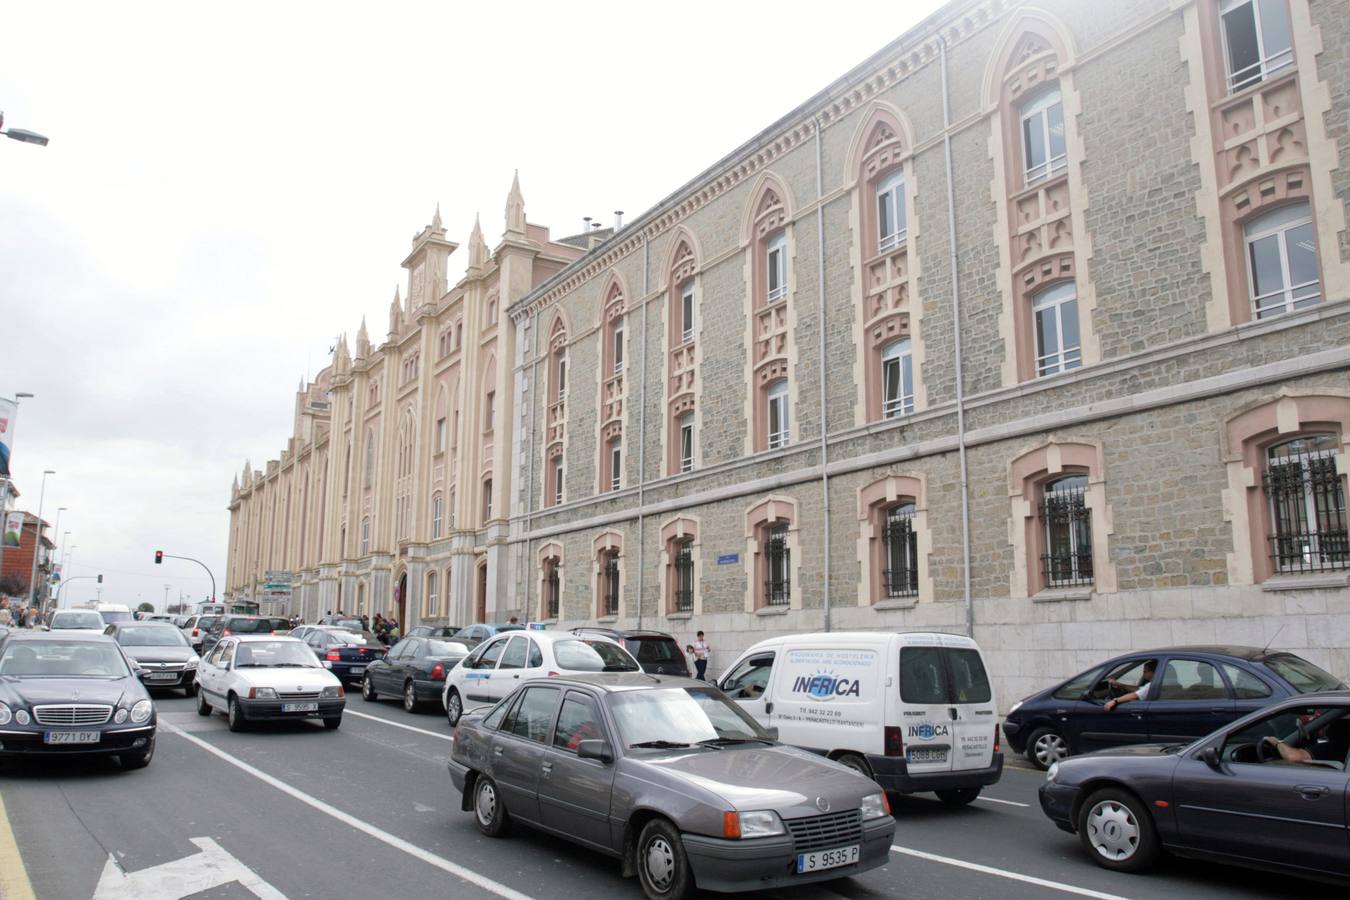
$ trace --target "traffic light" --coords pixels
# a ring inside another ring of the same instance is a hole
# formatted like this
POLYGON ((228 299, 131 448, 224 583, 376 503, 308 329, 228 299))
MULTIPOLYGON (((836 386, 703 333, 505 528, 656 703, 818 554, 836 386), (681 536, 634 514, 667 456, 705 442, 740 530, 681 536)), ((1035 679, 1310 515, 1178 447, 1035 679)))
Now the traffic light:
POLYGON ((162 550, 155 550, 154 560, 155 564, 162 564, 164 554, 162 550))

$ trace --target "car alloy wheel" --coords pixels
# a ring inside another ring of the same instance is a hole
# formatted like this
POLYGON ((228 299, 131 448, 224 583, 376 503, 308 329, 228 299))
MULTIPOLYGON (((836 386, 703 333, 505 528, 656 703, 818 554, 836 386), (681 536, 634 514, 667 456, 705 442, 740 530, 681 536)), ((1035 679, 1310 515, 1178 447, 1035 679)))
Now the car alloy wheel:
POLYGON ((231 696, 228 701, 227 719, 229 729, 234 732, 242 731, 244 727, 244 719, 239 702, 235 697, 231 696))
POLYGON ((1070 756, 1067 742, 1063 736, 1052 730, 1044 729, 1037 732, 1033 737, 1031 745, 1031 753, 1032 761, 1039 769, 1046 770, 1054 763, 1062 760, 1070 756))
POLYGON ((368 673, 363 679, 362 688, 362 696, 365 701, 375 701, 378 696, 377 692, 368 673))
POLYGON ((418 706, 414 686, 412 681, 408 681, 405 685, 403 696, 403 706, 406 712, 415 712, 418 706))
POLYGON ((448 722, 452 727, 457 725, 463 711, 462 702, 456 690, 451 690, 447 698, 446 705, 446 710, 448 722))
POLYGON ((1135 855, 1139 847, 1140 829, 1132 811, 1114 798, 1106 798, 1094 804, 1086 816, 1087 838, 1094 851, 1105 859, 1112 862, 1125 862, 1135 855))

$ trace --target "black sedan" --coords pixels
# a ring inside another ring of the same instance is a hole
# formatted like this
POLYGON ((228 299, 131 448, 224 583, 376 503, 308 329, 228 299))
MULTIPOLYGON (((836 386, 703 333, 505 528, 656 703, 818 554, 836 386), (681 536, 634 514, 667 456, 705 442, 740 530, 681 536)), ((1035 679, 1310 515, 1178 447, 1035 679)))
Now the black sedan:
POLYGON ((387 649, 371 632, 351 631, 339 626, 309 626, 296 636, 312 649, 324 667, 330 669, 342 683, 355 683, 363 681, 367 666, 386 655, 387 649))
POLYGON ((1004 724, 1004 734, 1014 752, 1022 753, 1041 770, 1070 755, 1125 745, 1150 742, 1187 743, 1264 706, 1304 693, 1344 689, 1342 682, 1310 662, 1292 653, 1234 646, 1197 646, 1159 649, 1128 654, 1107 661, 1013 705, 1004 724), (1141 699, 1107 707, 1107 701, 1131 694, 1146 682, 1150 671, 1155 679, 1141 699))
POLYGON ((194 693, 197 669, 200 659, 181 630, 168 622, 133 621, 109 624, 105 632, 121 645, 125 654, 140 667, 139 677, 148 688, 182 689, 188 697, 194 693))
POLYGON ((144 768, 153 757, 157 719, 154 705, 119 645, 106 635, 48 633, 11 633, 0 644, 0 758, 32 757, 39 755, 116 755, 124 769, 144 768))
POLYGON ((362 690, 363 699, 374 702, 382 695, 401 696, 405 711, 414 712, 430 704, 440 706, 446 676, 469 652, 469 648, 456 642, 418 637, 409 637, 395 644, 386 657, 372 662, 366 668, 362 690))
POLYGON ((1350 792, 1350 691, 1307 694, 1281 701, 1188 745, 1138 745, 1061 761, 1051 766, 1039 796, 1043 812, 1062 829, 1078 833, 1088 854, 1102 867, 1123 871, 1145 870, 1162 849, 1179 855, 1276 870, 1306 877, 1350 881, 1348 801, 1350 792))

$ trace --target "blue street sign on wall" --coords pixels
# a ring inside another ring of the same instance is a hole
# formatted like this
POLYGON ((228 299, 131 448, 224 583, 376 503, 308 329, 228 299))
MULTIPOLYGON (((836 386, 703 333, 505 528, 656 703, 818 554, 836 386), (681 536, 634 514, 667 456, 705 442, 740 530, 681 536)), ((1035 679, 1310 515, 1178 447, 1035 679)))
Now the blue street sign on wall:
POLYGON ((717 557, 717 564, 720 565, 734 564, 739 562, 739 554, 722 554, 717 557))

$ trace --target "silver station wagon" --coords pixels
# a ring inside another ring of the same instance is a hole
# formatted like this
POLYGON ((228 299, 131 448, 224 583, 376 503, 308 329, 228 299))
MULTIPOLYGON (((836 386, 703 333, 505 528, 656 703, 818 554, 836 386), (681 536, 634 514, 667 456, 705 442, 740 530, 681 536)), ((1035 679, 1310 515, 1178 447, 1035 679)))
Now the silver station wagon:
POLYGON ((479 830, 500 837, 515 820, 620 859, 626 876, 637 875, 647 896, 656 900, 690 897, 696 888, 724 892, 766 889, 848 877, 886 863, 895 828, 884 791, 871 779, 825 758, 783 745, 710 684, 692 679, 632 673, 598 674, 531 680, 482 714, 465 714, 455 730, 450 773, 464 810, 473 812, 479 830))

